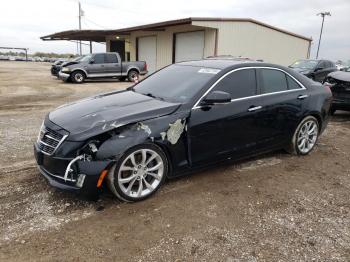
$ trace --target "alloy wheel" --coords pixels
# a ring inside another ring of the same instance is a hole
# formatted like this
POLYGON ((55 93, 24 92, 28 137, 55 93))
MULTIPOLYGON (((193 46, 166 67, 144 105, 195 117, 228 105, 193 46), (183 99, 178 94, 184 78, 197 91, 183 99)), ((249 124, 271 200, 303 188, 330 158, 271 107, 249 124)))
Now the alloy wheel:
POLYGON ((301 153, 306 154, 311 151, 315 144, 318 136, 318 127, 317 123, 313 120, 309 120, 304 123, 299 130, 299 132, 297 138, 297 146, 301 153))
POLYGON ((129 197, 137 199, 138 198, 144 197, 152 193, 158 187, 161 182, 164 175, 164 163, 161 157, 158 153, 153 150, 149 149, 140 149, 129 154, 122 163, 118 171, 117 183, 122 192, 129 197))
POLYGON ((74 76, 75 81, 79 83, 83 81, 83 75, 80 73, 76 73, 74 76))

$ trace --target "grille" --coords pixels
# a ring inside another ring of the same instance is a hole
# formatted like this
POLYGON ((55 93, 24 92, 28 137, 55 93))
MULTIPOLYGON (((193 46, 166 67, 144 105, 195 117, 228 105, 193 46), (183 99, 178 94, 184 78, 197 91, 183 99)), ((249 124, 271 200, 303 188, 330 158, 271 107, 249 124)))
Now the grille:
POLYGON ((44 153, 48 155, 52 155, 63 141, 64 140, 66 136, 63 135, 43 126, 40 131, 38 141, 38 146, 40 150, 44 153))

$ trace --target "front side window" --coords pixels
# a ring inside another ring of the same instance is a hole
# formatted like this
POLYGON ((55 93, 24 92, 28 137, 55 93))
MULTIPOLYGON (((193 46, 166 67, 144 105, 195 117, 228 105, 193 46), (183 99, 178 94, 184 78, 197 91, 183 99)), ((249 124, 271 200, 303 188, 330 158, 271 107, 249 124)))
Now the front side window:
POLYGON ((93 60, 94 58, 94 63, 97 64, 101 64, 105 63, 105 61, 104 54, 96 54, 95 56, 94 54, 93 60))
POLYGON ((284 91, 288 90, 288 88, 286 76, 284 72, 278 70, 270 69, 260 69, 260 82, 261 94, 264 94, 277 92, 284 91))
POLYGON ((230 94, 232 99, 236 99, 246 97, 253 96, 257 94, 255 69, 242 69, 244 70, 239 70, 231 73, 224 78, 216 85, 214 90, 226 92, 230 94))

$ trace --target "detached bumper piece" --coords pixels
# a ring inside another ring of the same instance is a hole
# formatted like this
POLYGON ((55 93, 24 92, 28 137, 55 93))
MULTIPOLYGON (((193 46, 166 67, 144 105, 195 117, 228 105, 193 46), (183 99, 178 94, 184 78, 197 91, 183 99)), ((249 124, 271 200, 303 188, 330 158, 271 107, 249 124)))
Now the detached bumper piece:
POLYGON ((85 195, 96 195, 101 191, 97 186, 101 173, 107 168, 112 161, 111 160, 101 161, 90 161, 84 156, 79 156, 73 159, 67 159, 45 155, 34 144, 34 153, 40 173, 44 176, 51 186, 63 190, 76 192, 85 195))

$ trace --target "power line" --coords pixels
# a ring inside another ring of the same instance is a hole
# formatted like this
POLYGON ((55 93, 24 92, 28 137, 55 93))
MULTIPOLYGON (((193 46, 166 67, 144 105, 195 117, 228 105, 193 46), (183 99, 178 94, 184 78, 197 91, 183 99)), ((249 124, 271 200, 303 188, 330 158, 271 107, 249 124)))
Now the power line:
POLYGON ((100 24, 97 23, 89 19, 85 16, 84 19, 85 20, 93 24, 98 27, 102 28, 103 29, 109 29, 105 27, 100 25, 100 24))

